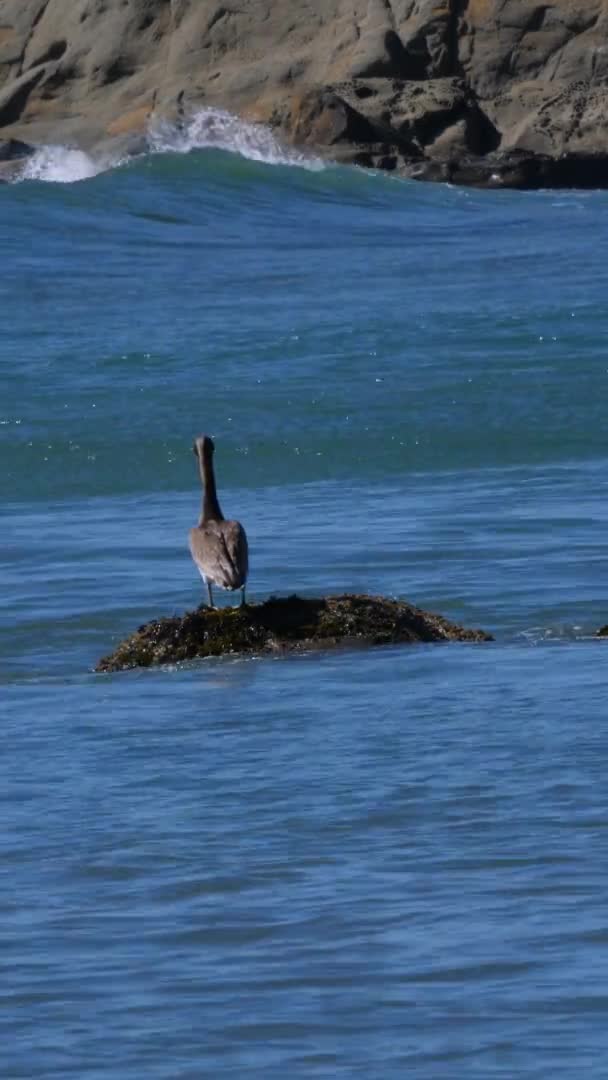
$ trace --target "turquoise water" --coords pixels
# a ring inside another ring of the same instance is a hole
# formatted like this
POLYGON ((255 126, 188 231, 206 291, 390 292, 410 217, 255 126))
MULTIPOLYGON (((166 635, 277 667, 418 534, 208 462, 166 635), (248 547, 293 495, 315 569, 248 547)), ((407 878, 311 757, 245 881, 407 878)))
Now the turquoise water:
POLYGON ((119 1080, 243 1077, 488 1078, 604 1077, 608 1046, 608 842, 605 644, 592 636, 608 618, 605 543, 608 495, 605 407, 608 378, 605 235, 608 197, 600 193, 476 193, 340 169, 263 162, 209 149, 150 156, 75 183, 24 182, 0 189, 0 226, 3 243, 0 429, 3 518, 0 672, 4 751, 0 762, 1 1076, 119 1080), (356 590, 399 596, 496 635, 494 645, 396 648, 277 659, 224 660, 113 676, 93 675, 95 662, 141 621, 196 605, 203 594, 185 539, 200 507, 192 437, 203 430, 214 434, 221 505, 246 525, 251 549, 250 596, 356 590))

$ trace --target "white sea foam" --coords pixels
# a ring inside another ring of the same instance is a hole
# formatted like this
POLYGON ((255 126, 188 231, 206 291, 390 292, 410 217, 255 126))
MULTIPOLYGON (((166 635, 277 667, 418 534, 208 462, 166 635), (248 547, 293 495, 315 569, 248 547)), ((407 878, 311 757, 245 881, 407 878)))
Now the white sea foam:
POLYGON ((246 121, 224 110, 205 108, 194 113, 177 125, 158 120, 151 122, 149 133, 151 149, 156 152, 188 153, 198 149, 213 148, 232 152, 249 159, 275 165, 293 165, 318 171, 324 167, 322 160, 282 146, 269 128, 263 125, 246 121))
MULTIPOLYGON (((234 153, 248 159, 274 165, 290 165, 315 171, 323 169, 323 162, 313 156, 308 156, 294 149, 282 146, 268 127, 243 120, 223 110, 203 109, 185 118, 177 125, 156 119, 151 122, 148 133, 149 152, 184 154, 203 149, 218 149, 234 153)), ((80 150, 58 145, 40 147, 24 164, 18 180, 35 180, 58 183, 72 183, 88 179, 124 163, 130 159, 125 154, 97 159, 80 150)))
MULTIPOLYGON (((88 179, 96 175, 108 166, 97 163, 88 155, 82 151, 57 145, 50 145, 39 148, 26 162, 20 177, 23 180, 36 180, 59 183, 71 183, 88 179)), ((118 163, 113 162, 111 167, 118 163)))

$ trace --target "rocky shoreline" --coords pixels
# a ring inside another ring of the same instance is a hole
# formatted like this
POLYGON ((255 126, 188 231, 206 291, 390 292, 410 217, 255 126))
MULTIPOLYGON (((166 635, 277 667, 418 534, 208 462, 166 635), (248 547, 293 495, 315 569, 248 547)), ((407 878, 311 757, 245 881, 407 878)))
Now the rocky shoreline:
POLYGON ((608 0, 556 0, 551 4, 514 0, 351 0, 307 0, 252 0, 241 9, 213 0, 44 0, 4 0, 0 15, 0 178, 11 179, 18 169, 11 140, 34 147, 49 143, 69 144, 100 155, 114 147, 144 147, 141 137, 154 119, 174 121, 186 112, 206 107, 226 109, 247 120, 269 125, 281 141, 333 160, 388 170, 417 179, 495 188, 608 187, 608 0))
POLYGON ((101 659, 95 669, 99 672, 111 672, 224 655, 263 655, 346 646, 354 647, 401 643, 462 641, 467 642, 492 641, 492 637, 483 631, 465 629, 438 615, 423 611, 405 602, 379 597, 348 595, 316 599, 294 596, 282 598, 272 597, 263 603, 233 608, 213 609, 203 606, 184 615, 158 619, 145 624, 118 645, 113 653, 101 659))

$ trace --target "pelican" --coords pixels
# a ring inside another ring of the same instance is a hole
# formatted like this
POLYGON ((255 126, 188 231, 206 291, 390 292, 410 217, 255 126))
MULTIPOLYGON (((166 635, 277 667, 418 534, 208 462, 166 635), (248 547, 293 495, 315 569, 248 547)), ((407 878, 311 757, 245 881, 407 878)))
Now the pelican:
POLYGON ((229 590, 241 589, 241 606, 245 605, 245 587, 248 571, 248 544, 245 530, 238 521, 224 519, 217 496, 213 464, 214 444, 210 436, 204 435, 196 438, 192 451, 197 457, 204 494, 201 512, 197 526, 189 530, 189 545, 192 557, 208 589, 209 605, 213 609, 212 584, 229 590))

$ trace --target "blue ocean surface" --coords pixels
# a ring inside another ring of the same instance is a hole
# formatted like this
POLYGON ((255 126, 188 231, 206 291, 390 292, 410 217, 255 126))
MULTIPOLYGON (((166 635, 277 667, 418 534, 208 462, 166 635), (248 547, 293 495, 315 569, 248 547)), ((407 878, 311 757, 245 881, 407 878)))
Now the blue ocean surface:
POLYGON ((7 1079, 143 1080, 362 1078, 604 1080, 608 1047, 608 826, 606 644, 593 635, 607 621, 608 449, 605 418, 608 384, 607 193, 475 192, 309 162, 234 139, 214 146, 173 143, 98 173, 82 155, 54 148, 38 157, 26 180, 0 188, 0 430, 2 503, 0 677, 3 750, 0 760, 0 1075, 7 1079), (201 501, 192 438, 204 430, 214 436, 221 507, 247 528, 251 557, 249 599, 356 591, 400 597, 496 636, 493 644, 389 647, 277 658, 229 658, 113 675, 94 674, 96 661, 145 620, 195 607, 205 596, 186 544, 201 501))

